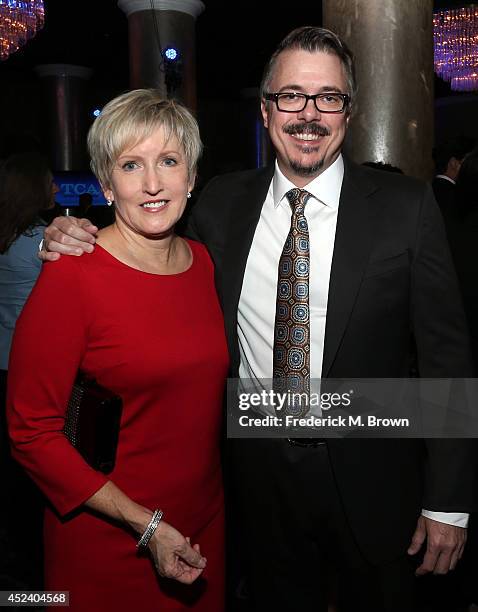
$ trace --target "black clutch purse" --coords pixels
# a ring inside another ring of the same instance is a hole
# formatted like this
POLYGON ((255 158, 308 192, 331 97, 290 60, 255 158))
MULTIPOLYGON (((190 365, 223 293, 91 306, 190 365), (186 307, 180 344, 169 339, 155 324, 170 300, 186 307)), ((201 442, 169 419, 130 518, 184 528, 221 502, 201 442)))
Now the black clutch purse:
POLYGON ((93 469, 107 474, 114 470, 122 410, 122 399, 104 387, 92 380, 79 375, 74 384, 67 408, 65 425, 63 432, 71 443, 93 469))

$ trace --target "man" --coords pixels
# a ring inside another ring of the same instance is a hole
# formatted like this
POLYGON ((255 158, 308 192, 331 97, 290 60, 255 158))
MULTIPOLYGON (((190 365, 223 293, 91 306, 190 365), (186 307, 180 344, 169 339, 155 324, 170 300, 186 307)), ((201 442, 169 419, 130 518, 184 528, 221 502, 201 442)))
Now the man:
POLYGON ((455 196, 455 186, 462 162, 465 157, 472 149, 474 144, 473 140, 464 136, 460 136, 446 141, 434 148, 433 152, 433 156, 435 163, 436 175, 432 182, 432 186, 435 197, 446 222, 452 217, 456 207, 455 196))
MULTIPOLYGON (((352 54, 336 35, 322 28, 304 27, 289 33, 271 58, 262 82, 262 115, 278 157, 275 167, 217 177, 206 187, 193 212, 189 232, 207 245, 216 265, 217 288, 222 302, 231 358, 231 376, 252 379, 272 378, 280 370, 280 293, 287 238, 302 230, 308 281, 305 289, 307 316, 306 344, 286 348, 303 354, 303 377, 406 378, 412 356, 410 337, 413 333, 420 373, 426 377, 462 377, 470 375, 469 351, 463 313, 438 211, 429 188, 415 180, 355 166, 340 154, 356 89, 352 54)), ((406 612, 413 609, 413 565, 410 560, 427 541, 416 573, 445 573, 454 567, 463 550, 472 484, 469 452, 460 441, 379 439, 311 440, 230 440, 237 503, 233 502, 246 551, 253 610, 326 611, 328 593, 338 578, 340 610, 406 612)), ((64 253, 92 249, 79 241, 95 242, 80 222, 60 220, 46 232, 47 247, 64 253)))

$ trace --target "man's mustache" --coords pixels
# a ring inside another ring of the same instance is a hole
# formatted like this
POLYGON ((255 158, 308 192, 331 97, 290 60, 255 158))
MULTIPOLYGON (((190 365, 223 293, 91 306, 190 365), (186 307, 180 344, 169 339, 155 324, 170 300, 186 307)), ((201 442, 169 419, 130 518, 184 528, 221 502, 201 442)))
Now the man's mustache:
POLYGON ((305 124, 301 123, 297 123, 295 124, 288 124, 283 127, 283 131, 288 134, 292 135, 303 134, 309 134, 321 136, 329 136, 330 134, 329 129, 322 125, 317 123, 309 123, 305 124))

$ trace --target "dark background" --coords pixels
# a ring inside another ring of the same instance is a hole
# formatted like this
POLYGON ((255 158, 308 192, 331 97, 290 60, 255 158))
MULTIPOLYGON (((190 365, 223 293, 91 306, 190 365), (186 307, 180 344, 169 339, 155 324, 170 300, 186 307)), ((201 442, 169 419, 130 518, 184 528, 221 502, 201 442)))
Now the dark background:
MULTIPOLYGON (((259 85, 264 64, 280 39, 293 28, 302 25, 322 25, 322 2, 309 0, 284 2, 271 0, 205 0, 206 10, 196 19, 198 115, 206 152, 199 169, 203 181, 216 173, 254 165, 251 152, 250 112, 255 102, 244 98, 243 89, 259 85)), ((117 0, 87 0, 77 3, 67 0, 45 0, 45 27, 21 49, 0 64, 0 157, 31 142, 42 142, 42 128, 45 121, 37 78, 33 70, 34 66, 43 63, 60 63, 77 64, 93 68, 93 75, 88 84, 89 121, 93 120, 90 112, 128 87, 128 32, 126 15, 117 7, 117 0)), ((435 78, 435 98, 461 95, 451 92, 447 83, 435 78)), ((453 0, 435 0, 435 9, 463 5, 453 0)))

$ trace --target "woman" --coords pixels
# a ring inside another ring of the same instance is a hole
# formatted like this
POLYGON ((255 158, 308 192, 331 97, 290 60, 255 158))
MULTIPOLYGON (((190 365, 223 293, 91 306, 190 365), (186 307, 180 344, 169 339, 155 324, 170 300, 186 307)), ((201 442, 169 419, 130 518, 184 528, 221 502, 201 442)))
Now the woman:
POLYGON ((3 552, 0 564, 0 588, 32 589, 41 587, 41 574, 38 570, 41 546, 40 539, 41 504, 37 491, 33 489, 31 482, 10 458, 5 419, 5 401, 7 373, 11 343, 16 321, 31 290, 40 272, 41 264, 37 256, 38 243, 43 235, 45 224, 42 219, 43 212, 54 206, 54 198, 57 188, 45 159, 39 153, 23 153, 10 156, 0 166, 0 468, 2 489, 5 495, 0 512, 0 547, 3 552), (27 517, 32 527, 28 538, 18 529, 27 517))
POLYGON ((154 90, 137 90, 119 96, 106 105, 89 132, 88 143, 92 166, 108 200, 115 203, 115 223, 99 232, 96 251, 82 258, 62 258, 59 263, 45 265, 16 329, 9 380, 9 424, 14 453, 54 505, 45 517, 46 589, 70 591, 70 609, 77 611, 140 610, 144 612, 190 609, 213 612, 223 609, 223 500, 219 451, 222 394, 228 361, 220 307, 214 289, 213 267, 204 246, 178 237, 173 230, 184 211, 194 180, 201 145, 197 124, 188 111, 176 102, 162 100, 154 90), (89 467, 62 433, 68 396, 78 369, 123 398, 123 411, 115 467, 109 478, 89 467), (137 552, 135 542, 148 540, 149 556, 137 552), (52 355, 48 349, 53 337, 61 349, 52 355), (159 509, 164 514, 158 525, 159 509))
POLYGON ((42 237, 45 224, 41 216, 43 212, 54 206, 54 197, 58 190, 45 159, 37 153, 23 153, 11 156, 0 165, 0 369, 3 376, 8 367, 8 358, 15 323, 26 300, 40 272, 41 264, 37 256, 38 244, 42 237))

